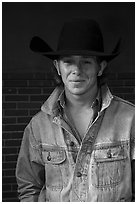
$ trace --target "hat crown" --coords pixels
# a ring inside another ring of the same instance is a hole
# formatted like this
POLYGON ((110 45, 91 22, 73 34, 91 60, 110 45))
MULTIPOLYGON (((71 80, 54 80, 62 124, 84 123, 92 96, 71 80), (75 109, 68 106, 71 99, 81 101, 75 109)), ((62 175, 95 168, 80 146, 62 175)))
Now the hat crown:
POLYGON ((97 22, 91 19, 72 19, 74 20, 65 23, 63 27, 59 38, 57 50, 59 51, 64 50, 86 50, 100 52, 104 52, 104 50, 103 37, 99 26, 97 22))
POLYGON ((97 22, 92 19, 72 19, 74 20, 65 23, 61 32, 58 43, 57 50, 53 50, 44 40, 37 36, 33 37, 30 43, 30 47, 32 51, 39 53, 53 60, 59 58, 59 56, 70 55, 78 55, 95 56, 99 56, 101 60, 111 61, 114 58, 120 54, 121 46, 121 39, 120 37, 115 47, 111 53, 104 52, 103 36, 102 35, 101 30, 97 22))

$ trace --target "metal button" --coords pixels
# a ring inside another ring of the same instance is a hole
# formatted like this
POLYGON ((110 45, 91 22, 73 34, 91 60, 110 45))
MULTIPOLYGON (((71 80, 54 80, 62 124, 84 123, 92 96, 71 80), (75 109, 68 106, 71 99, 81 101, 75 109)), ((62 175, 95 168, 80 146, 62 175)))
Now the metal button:
POLYGON ((70 143, 70 146, 74 146, 74 142, 72 140, 70 143))
POLYGON ((108 158, 112 158, 112 155, 111 150, 108 150, 107 155, 108 158))
POLYGON ((50 153, 49 151, 47 158, 48 161, 51 161, 51 158, 50 153))
POLYGON ((82 175, 82 173, 81 172, 77 172, 77 177, 81 177, 82 175))

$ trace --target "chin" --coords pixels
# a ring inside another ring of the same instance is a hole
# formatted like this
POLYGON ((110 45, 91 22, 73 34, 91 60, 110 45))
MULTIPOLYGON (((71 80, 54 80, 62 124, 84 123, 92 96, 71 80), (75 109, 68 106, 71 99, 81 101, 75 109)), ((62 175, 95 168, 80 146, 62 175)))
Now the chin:
POLYGON ((88 93, 86 92, 90 92, 88 91, 92 89, 92 88, 91 84, 83 84, 85 83, 81 84, 77 84, 77 86, 75 83, 75 85, 71 83, 70 85, 69 83, 67 87, 66 85, 66 89, 72 94, 77 95, 82 95, 88 93))
POLYGON ((86 93, 86 90, 82 88, 81 89, 79 88, 72 88, 74 89, 69 89, 69 92, 72 94, 78 95, 82 95, 86 93))

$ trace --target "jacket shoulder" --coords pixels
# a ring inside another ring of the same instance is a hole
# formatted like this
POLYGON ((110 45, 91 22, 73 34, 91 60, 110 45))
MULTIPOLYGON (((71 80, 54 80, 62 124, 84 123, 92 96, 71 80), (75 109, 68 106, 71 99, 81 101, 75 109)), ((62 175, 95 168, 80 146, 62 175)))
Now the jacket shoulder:
POLYGON ((30 122, 32 123, 36 123, 35 124, 40 122, 41 120, 45 120, 48 116, 48 114, 47 114, 41 110, 33 116, 30 122))
POLYGON ((115 104, 116 111, 117 109, 118 111, 118 112, 122 114, 123 116, 123 113, 126 117, 129 116, 134 117, 135 111, 135 105, 132 103, 117 96, 113 96, 113 104, 115 104))
POLYGON ((34 130, 37 125, 38 123, 39 125, 40 121, 42 121, 44 119, 44 115, 47 115, 42 113, 44 112, 40 110, 40 111, 37 112, 30 120, 25 129, 29 129, 29 128, 33 129, 34 127, 34 130))
POLYGON ((35 115, 33 116, 29 124, 28 125, 31 130, 31 131, 33 134, 33 139, 34 137, 37 142, 38 140, 38 143, 42 143, 41 142, 46 140, 47 141, 51 134, 52 130, 52 122, 53 120, 51 116, 42 111, 40 111, 35 115))
POLYGON ((134 110, 135 106, 133 103, 132 103, 117 96, 113 96, 113 100, 120 103, 122 105, 124 105, 130 108, 133 108, 134 110))

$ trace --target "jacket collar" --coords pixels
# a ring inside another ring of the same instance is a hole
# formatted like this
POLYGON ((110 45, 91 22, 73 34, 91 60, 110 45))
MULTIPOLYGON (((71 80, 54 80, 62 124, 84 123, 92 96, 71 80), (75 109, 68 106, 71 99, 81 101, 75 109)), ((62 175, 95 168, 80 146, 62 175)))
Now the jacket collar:
POLYGON ((59 107, 58 102, 57 103, 59 97, 64 90, 64 89, 61 85, 60 87, 56 87, 49 97, 42 106, 41 109, 42 111, 50 115, 58 115, 59 111, 59 107))
MULTIPOLYGON (((60 109, 59 101, 62 106, 64 104, 63 97, 64 89, 61 85, 60 87, 56 87, 50 96, 45 102, 42 106, 41 109, 44 112, 50 115, 54 115, 55 116, 59 115, 60 109)), ((112 99, 113 99, 113 97, 107 85, 103 85, 100 90, 102 100, 101 111, 102 111, 107 108, 110 104, 112 99)))
POLYGON ((109 106, 113 98, 113 96, 110 91, 107 85, 106 84, 102 86, 101 89, 101 94, 102 100, 101 111, 99 112, 101 112, 109 106))
MULTIPOLYGON (((59 106, 60 105, 63 109, 65 106, 65 90, 63 90, 58 99, 59 106)), ((100 90, 99 90, 97 95, 91 106, 91 108, 95 106, 96 106, 97 103, 95 102, 99 102, 100 104, 100 90)))

